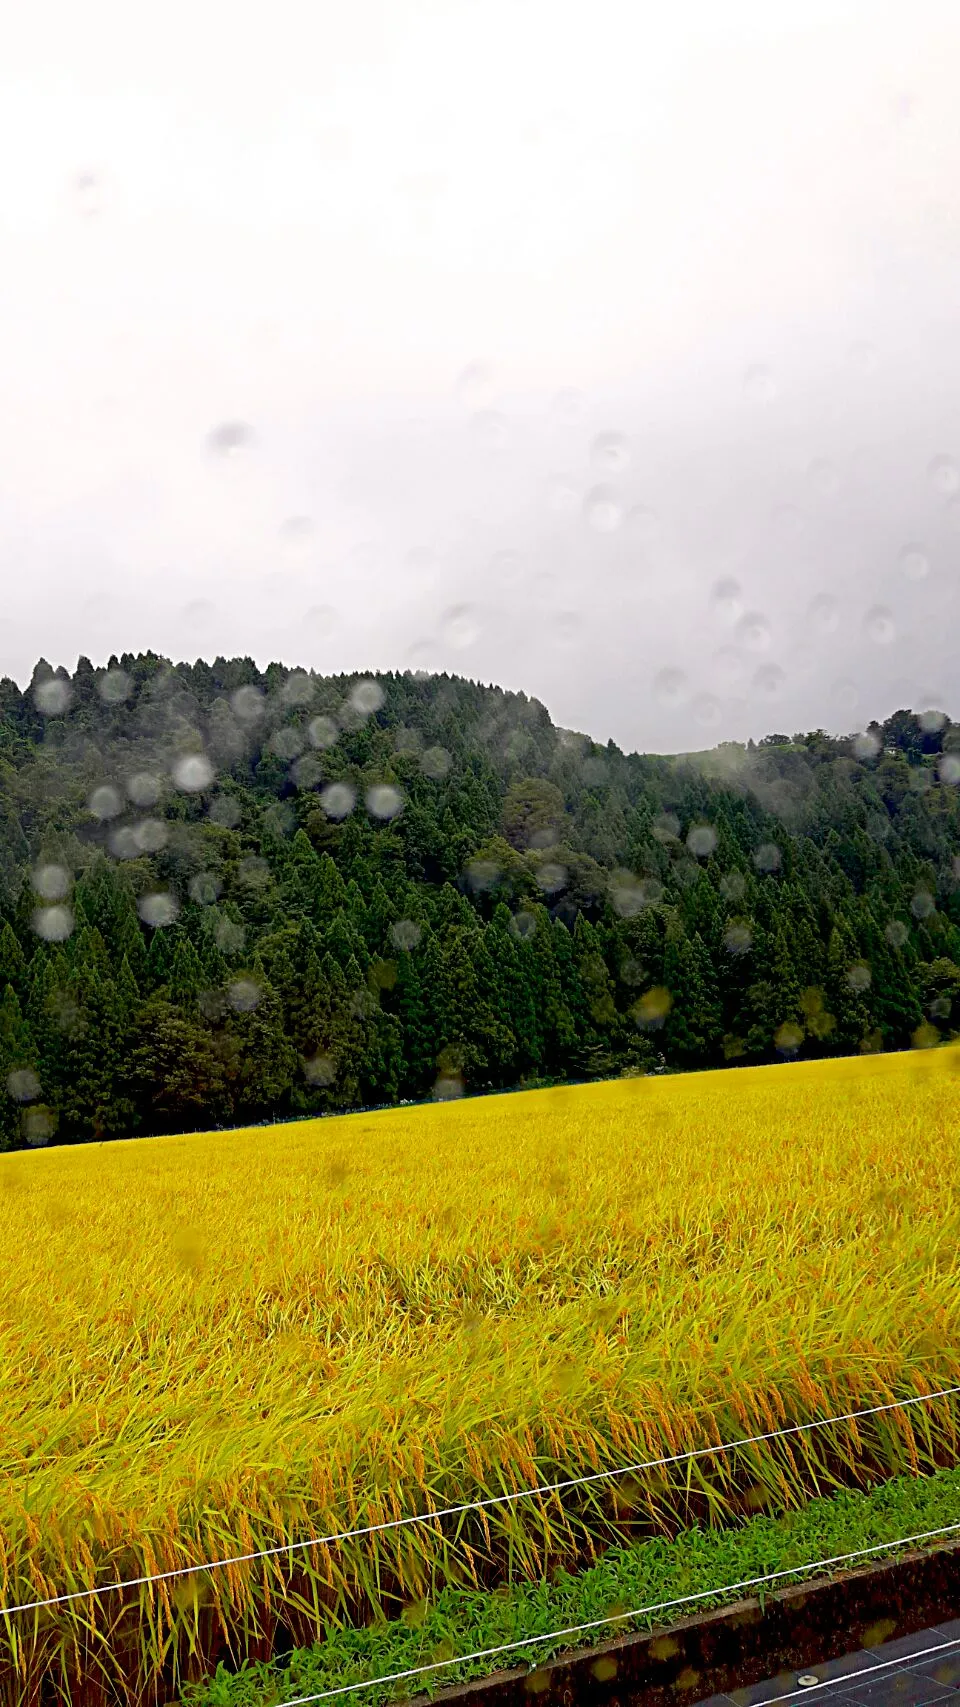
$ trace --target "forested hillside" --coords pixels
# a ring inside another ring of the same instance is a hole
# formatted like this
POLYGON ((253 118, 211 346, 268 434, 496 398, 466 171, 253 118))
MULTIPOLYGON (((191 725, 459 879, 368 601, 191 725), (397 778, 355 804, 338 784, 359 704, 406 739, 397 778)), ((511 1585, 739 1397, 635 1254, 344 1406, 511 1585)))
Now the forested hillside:
POLYGON ((557 729, 538 701, 448 676, 317 677, 240 659, 178 666, 149 653, 96 670, 82 658, 73 678, 41 662, 27 691, 0 681, 0 1132, 5 1147, 204 1127, 560 1079, 931 1044, 960 1026, 960 728, 903 712, 855 739, 813 733, 681 759, 628 755, 557 729))

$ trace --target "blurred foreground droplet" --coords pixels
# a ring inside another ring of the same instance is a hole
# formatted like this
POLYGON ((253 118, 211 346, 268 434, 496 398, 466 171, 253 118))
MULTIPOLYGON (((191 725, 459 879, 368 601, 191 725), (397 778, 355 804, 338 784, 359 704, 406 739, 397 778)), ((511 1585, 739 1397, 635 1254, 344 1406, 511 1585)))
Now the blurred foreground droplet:
POLYGON ((928 466, 928 476, 935 489, 942 494, 947 496, 960 491, 960 468, 952 458, 946 455, 938 455, 932 459, 928 466))
POLYGON ((623 508, 618 495, 611 487, 601 485, 593 488, 588 492, 584 500, 584 516, 594 532, 611 533, 619 528, 623 518, 623 508))
POLYGON ((922 547, 916 544, 912 544, 905 547, 900 555, 899 561, 901 570, 906 579, 917 583, 927 578, 930 572, 930 564, 928 556, 922 547))
POLYGON ((734 577, 725 577, 715 582, 711 590, 710 601, 711 608, 715 616, 724 623, 729 624, 736 622, 742 613, 742 589, 739 582, 734 577))
POLYGON ((743 377, 743 387, 745 395, 750 402, 769 403, 777 396, 777 384, 771 371, 765 364, 754 364, 747 369, 743 377))
POLYGON ((737 625, 737 639, 752 651, 763 651, 769 646, 771 638, 770 626, 765 616, 758 611, 749 611, 741 618, 737 625))
POLYGON ((36 895, 45 901, 60 901, 67 895, 72 880, 69 872, 62 865, 54 863, 46 863, 35 868, 32 877, 32 886, 36 895))
POLYGON ((123 809, 123 801, 118 789, 108 784, 103 784, 93 790, 88 802, 88 808, 91 814, 102 821, 116 817, 123 809))
POLYGON ((66 940, 74 929, 74 916, 70 908, 60 905, 38 908, 32 915, 32 929, 43 941, 58 942, 66 940))
POLYGON ((888 645, 895 639, 896 628, 892 611, 887 607, 878 605, 871 608, 865 615, 863 625, 865 634, 874 644, 888 645))
POLYGON ((173 780, 182 792, 193 793, 201 792, 210 785, 214 776, 214 769, 208 758, 201 754, 188 754, 178 759, 173 763, 172 772, 173 780))
POLYGON ((402 950, 409 951, 413 949, 420 940, 421 932, 421 927, 413 921, 404 919, 391 924, 389 932, 390 938, 394 946, 402 950))
POLYGON ((218 425, 207 435, 207 449, 215 458, 233 460, 251 449, 254 441, 252 430, 247 424, 241 421, 228 421, 218 425))
POLYGON ((367 808, 371 815, 382 820, 391 820, 399 814, 403 806, 402 796, 397 788, 387 783, 371 787, 367 792, 365 797, 367 808))
POLYGON ((811 602, 808 608, 808 618, 812 626, 821 634, 834 633, 839 625, 839 607, 836 599, 831 595, 823 593, 816 596, 811 602))
POLYGON ((175 898, 168 892, 153 892, 142 896, 138 904, 138 910, 141 918, 150 928, 160 928, 172 924, 176 919, 179 909, 175 898))
POLYGON ((356 798, 355 791, 350 785, 343 783, 333 783, 322 791, 320 797, 321 804, 327 816, 335 820, 343 819, 353 810, 356 798))
POLYGON ((105 704, 112 705, 120 704, 126 701, 132 693, 133 684, 129 675, 121 669, 114 668, 109 670, 97 681, 98 693, 105 704))
POLYGON ((479 628, 476 613, 470 604, 462 604, 453 607, 446 611, 442 619, 442 629, 443 637, 447 643, 459 649, 463 649, 473 645, 478 636, 479 628))
POLYGON ((668 668, 659 672, 654 679, 653 686, 654 695, 660 704, 668 708, 675 708, 683 703, 688 693, 688 681, 684 672, 676 668, 668 668))
POLYGON ((598 471, 610 474, 620 473, 626 468, 630 460, 630 452, 629 441, 624 433, 613 431, 597 434, 590 445, 590 459, 593 465, 598 471))
POLYGON ((54 677, 38 683, 34 690, 34 699, 38 709, 44 716, 62 715, 68 708, 73 697, 71 684, 60 678, 54 677))

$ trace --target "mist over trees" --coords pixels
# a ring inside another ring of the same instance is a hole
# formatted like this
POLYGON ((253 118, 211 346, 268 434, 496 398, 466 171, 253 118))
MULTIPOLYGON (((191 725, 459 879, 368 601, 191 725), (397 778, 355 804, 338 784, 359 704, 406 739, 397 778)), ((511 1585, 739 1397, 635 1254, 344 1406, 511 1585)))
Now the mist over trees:
POLYGON ((81 659, 73 677, 40 662, 28 690, 0 681, 0 1142, 5 1147, 195 1129, 553 1081, 927 1045, 960 1030, 960 731, 941 718, 902 711, 855 737, 812 732, 680 759, 632 755, 556 728, 536 699, 448 676, 321 677, 238 659, 176 666, 151 653, 112 659, 106 672, 81 659))

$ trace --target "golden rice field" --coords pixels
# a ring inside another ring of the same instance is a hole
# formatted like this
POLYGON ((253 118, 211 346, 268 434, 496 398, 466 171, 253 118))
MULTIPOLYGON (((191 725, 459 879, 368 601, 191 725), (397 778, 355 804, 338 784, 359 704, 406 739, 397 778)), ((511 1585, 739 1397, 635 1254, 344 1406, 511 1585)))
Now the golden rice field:
MULTIPOLYGON (((608 1083, 247 1130, 0 1156, 0 1556, 4 1607, 727 1440, 960 1382, 960 1075, 953 1049, 608 1083)), ((323 1616, 395 1610, 448 1580, 494 1583, 584 1557, 612 1536, 737 1515, 863 1477, 960 1459, 951 1400, 770 1444, 425 1526, 411 1527, 0 1619, 0 1697, 25 1702, 51 1662, 88 1681, 75 1700, 167 1701, 179 1676, 203 1675, 219 1630, 245 1652, 267 1654, 278 1615, 297 1641, 309 1641, 323 1616)))

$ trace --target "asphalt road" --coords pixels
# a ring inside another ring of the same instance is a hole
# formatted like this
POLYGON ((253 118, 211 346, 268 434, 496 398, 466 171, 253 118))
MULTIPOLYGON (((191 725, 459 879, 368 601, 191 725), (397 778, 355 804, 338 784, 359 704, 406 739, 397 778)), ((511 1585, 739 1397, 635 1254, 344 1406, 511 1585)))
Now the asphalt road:
POLYGON ((960 1696, 960 1619, 819 1665, 811 1665, 804 1673, 788 1672, 752 1686, 712 1697, 697 1707, 764 1707, 768 1703, 785 1703, 793 1707, 806 1697, 813 1703, 829 1702, 835 1707, 920 1707, 960 1696), (817 1677, 817 1685, 798 1685, 800 1675, 817 1677))

